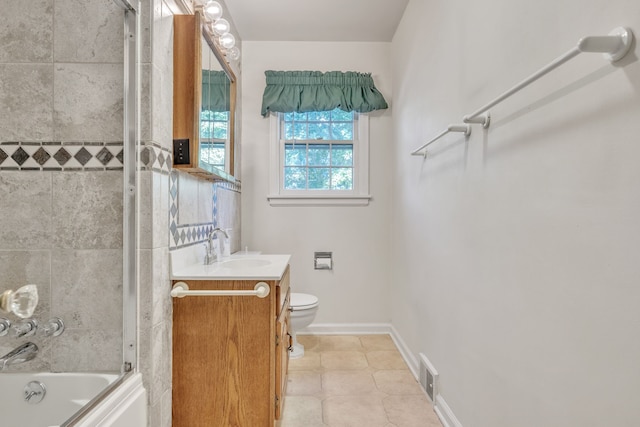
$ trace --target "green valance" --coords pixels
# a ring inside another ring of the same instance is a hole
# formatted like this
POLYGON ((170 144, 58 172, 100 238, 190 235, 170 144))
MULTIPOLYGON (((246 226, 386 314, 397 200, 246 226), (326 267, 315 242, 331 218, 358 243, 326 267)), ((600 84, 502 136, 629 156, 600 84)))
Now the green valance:
POLYGON ((347 72, 333 71, 324 73, 317 71, 266 71, 266 86, 263 96, 261 115, 266 117, 269 112, 294 112, 329 111, 337 108, 348 112, 353 111, 362 113, 389 108, 383 96, 376 88, 370 73, 347 72))
POLYGON ((218 112, 230 111, 230 82, 225 72, 221 70, 202 70, 202 110, 218 112))

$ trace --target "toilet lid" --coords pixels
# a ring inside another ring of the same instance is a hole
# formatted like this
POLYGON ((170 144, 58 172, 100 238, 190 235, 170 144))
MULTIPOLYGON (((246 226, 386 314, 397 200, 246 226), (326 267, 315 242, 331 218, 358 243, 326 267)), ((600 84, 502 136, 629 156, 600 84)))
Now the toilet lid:
POLYGON ((318 299, 315 295, 300 293, 291 293, 290 298, 290 306, 294 309, 305 309, 312 308, 318 305, 318 299))

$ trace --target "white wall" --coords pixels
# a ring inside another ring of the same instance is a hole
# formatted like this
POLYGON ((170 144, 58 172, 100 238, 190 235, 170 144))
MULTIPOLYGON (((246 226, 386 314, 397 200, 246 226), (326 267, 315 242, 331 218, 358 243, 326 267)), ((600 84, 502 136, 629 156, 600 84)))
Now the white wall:
POLYGON ((424 351, 441 374, 441 394, 464 427, 640 426, 640 186, 640 69, 638 49, 614 67, 599 54, 584 54, 492 110, 493 122, 488 132, 476 125, 468 142, 452 134, 434 144, 431 157, 423 160, 408 153, 441 131, 574 46, 581 36, 606 33, 620 25, 629 26, 640 37, 640 2, 635 0, 543 1, 490 0, 485 2, 429 0, 411 0, 392 45, 394 110, 393 254, 392 323, 414 354, 424 351))
POLYGON ((259 116, 265 84, 264 70, 289 70, 348 71, 371 72, 377 87, 389 102, 391 97, 391 77, 389 59, 389 43, 256 42, 244 42, 243 47, 242 70, 243 97, 242 126, 243 130, 242 149, 242 245, 268 253, 292 253, 291 274, 293 291, 313 293, 319 297, 321 305, 315 323, 366 323, 389 322, 388 282, 390 275, 388 252, 390 241, 390 191, 391 115, 390 110, 372 114, 370 121, 371 146, 370 150, 372 175, 370 179, 370 189, 373 199, 368 207, 271 207, 267 200, 269 168, 269 120, 259 116), (334 271, 313 270, 313 251, 333 251, 334 271))

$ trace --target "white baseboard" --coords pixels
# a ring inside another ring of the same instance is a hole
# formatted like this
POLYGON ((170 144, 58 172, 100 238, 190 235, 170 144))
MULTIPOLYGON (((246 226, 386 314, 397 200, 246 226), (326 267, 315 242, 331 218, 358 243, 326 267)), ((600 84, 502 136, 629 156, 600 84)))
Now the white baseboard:
POLYGON ((456 417, 451 409, 447 404, 444 399, 441 395, 437 395, 435 404, 434 409, 444 427, 463 427, 456 417))
POLYGON ((391 327, 391 336, 398 349, 413 375, 417 381, 419 378, 419 366, 418 361, 397 331, 392 325, 391 327))
POLYGON ((297 334, 302 335, 345 335, 360 334, 364 335, 371 334, 391 334, 391 325, 386 323, 314 323, 301 331, 297 331, 297 334))
MULTIPOLYGON (((396 329, 391 325, 391 336, 408 366, 415 378, 419 381, 419 363, 396 329)), ((442 396, 438 394, 435 399, 434 405, 434 410, 444 427, 463 427, 454 414, 442 396)))

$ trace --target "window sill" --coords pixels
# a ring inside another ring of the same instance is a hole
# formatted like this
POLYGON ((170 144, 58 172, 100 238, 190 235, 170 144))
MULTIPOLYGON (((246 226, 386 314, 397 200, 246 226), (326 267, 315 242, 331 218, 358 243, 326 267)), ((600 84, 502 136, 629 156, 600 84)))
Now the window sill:
POLYGON ((347 196, 315 195, 268 195, 267 198, 271 206, 367 206, 372 197, 370 195, 358 196, 351 195, 347 196))

